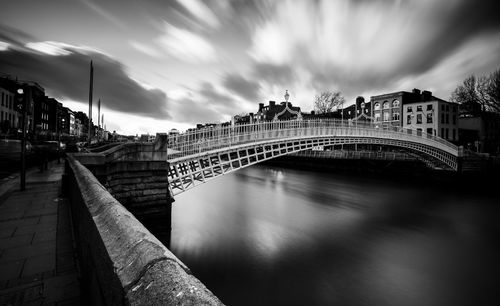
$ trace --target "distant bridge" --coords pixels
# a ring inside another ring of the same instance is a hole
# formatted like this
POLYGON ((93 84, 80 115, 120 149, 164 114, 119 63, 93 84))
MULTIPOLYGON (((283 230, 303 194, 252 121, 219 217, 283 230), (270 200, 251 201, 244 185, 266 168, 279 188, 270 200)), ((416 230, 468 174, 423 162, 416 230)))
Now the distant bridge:
POLYGON ((169 187, 172 195, 178 194, 214 178, 263 161, 288 154, 320 147, 347 144, 370 144, 400 147, 418 154, 432 163, 440 163, 443 167, 457 171, 459 151, 457 146, 441 138, 418 131, 399 127, 376 127, 373 123, 356 121, 346 121, 326 119, 315 120, 299 120, 266 122, 242 125, 208 128, 191 131, 170 138, 168 148, 167 159, 169 163, 168 174, 169 187))

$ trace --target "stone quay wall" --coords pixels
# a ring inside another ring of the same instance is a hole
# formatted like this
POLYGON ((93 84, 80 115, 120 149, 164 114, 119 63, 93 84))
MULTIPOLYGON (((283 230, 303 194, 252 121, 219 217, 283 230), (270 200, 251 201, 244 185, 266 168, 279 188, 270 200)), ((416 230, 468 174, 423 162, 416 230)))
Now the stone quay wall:
POLYGON ((70 155, 67 160, 67 173, 65 177, 65 189, 71 201, 72 217, 84 285, 88 285, 90 304, 118 305, 129 304, 134 305, 153 304, 176 305, 223 305, 198 279, 193 276, 188 268, 177 258, 152 234, 118 201, 113 197, 91 172, 70 155))
POLYGON ((167 172, 168 166, 166 154, 167 137, 163 134, 158 134, 155 143, 124 143, 101 152, 91 153, 76 153, 71 155, 91 171, 109 192, 165 244, 169 246, 171 227, 171 205, 174 200, 169 191, 167 179, 167 172))

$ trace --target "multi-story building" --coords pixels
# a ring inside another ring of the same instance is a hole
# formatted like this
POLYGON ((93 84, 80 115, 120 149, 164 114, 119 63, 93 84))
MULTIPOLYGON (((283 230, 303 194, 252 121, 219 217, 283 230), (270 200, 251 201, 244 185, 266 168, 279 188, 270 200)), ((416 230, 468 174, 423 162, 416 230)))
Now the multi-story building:
POLYGON ((412 92, 401 91, 397 92, 379 95, 371 97, 371 102, 373 118, 373 123, 382 125, 403 126, 403 122, 401 114, 403 113, 403 105, 409 103, 421 101, 429 101, 433 99, 431 92, 427 91, 422 92, 418 89, 413 89, 412 92))
POLYGON ((81 129, 79 131, 81 137, 84 137, 88 135, 88 128, 89 120, 87 114, 86 114, 83 112, 79 111, 74 113, 75 118, 75 122, 76 124, 76 120, 79 120, 81 129))
POLYGON ((43 99, 38 99, 34 105, 34 122, 37 134, 46 134, 50 131, 49 126, 50 128, 50 121, 49 117, 50 111, 50 103, 48 97, 43 97, 43 99))
POLYGON ((49 131, 55 134, 56 135, 60 135, 61 131, 60 130, 60 119, 63 107, 62 104, 55 99, 53 98, 47 98, 47 102, 49 110, 48 113, 48 118, 49 118, 48 122, 49 128, 48 126, 49 131))
POLYGON ((458 141, 458 105, 433 96, 431 91, 421 91, 418 89, 414 89, 410 92, 402 91, 386 94, 371 97, 373 118, 373 122, 377 125, 397 126, 412 129, 420 133, 424 132, 436 136, 452 141, 458 141))
POLYGON ((460 105, 459 110, 460 115, 458 120, 459 130, 459 135, 460 144, 466 148, 477 152, 495 154, 500 154, 500 113, 481 111, 481 106, 476 103, 464 103, 460 105))
POLYGON ((457 142, 458 140, 458 104, 449 102, 433 97, 434 99, 430 101, 414 102, 405 104, 403 110, 403 127, 415 130, 419 133, 425 132, 425 133, 443 138, 447 140, 457 142))
POLYGON ((14 88, 10 88, 10 86, 3 86, 0 83, 0 128, 3 130, 0 132, 6 132, 9 130, 18 128, 20 124, 19 115, 14 106, 14 102, 15 96, 14 88))

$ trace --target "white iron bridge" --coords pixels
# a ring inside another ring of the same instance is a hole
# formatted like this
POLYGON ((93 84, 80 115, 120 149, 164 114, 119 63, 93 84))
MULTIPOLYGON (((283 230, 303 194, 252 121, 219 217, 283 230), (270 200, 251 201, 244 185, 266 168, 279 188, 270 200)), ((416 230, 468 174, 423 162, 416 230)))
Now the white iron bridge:
POLYGON ((168 180, 171 194, 175 195, 222 175, 274 158, 288 154, 320 147, 347 144, 372 144, 399 147, 418 154, 427 160, 452 170, 458 170, 458 163, 459 151, 457 146, 441 138, 415 130, 389 126, 378 126, 370 122, 334 120, 330 119, 317 119, 315 120, 300 120, 265 122, 251 124, 230 126, 219 126, 189 131, 169 138, 168 153, 168 180))

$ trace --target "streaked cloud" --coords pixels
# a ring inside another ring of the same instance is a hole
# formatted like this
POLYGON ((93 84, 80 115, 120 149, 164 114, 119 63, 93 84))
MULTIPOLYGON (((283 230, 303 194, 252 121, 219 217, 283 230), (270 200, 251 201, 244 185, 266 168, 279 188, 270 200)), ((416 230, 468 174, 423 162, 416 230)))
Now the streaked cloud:
POLYGON ((199 0, 178 0, 177 2, 180 4, 188 11, 200 21, 214 28, 220 27, 220 23, 217 17, 209 7, 203 2, 199 0))
POLYGON ((187 30, 176 27, 164 21, 164 33, 156 39, 156 42, 170 55, 180 60, 192 63, 207 62, 213 61, 217 58, 215 49, 209 41, 201 36, 187 30))
POLYGON ((10 44, 6 42, 0 41, 0 51, 4 51, 8 49, 10 45, 10 44))
POLYGON ((152 57, 158 58, 162 56, 162 55, 156 48, 146 44, 135 41, 130 41, 129 43, 133 48, 142 53, 152 57))
POLYGON ((251 101, 258 102, 260 95, 260 87, 259 83, 249 80, 245 79, 245 78, 238 74, 234 73, 235 74, 227 74, 223 80, 223 84, 227 89, 245 99, 251 101))

